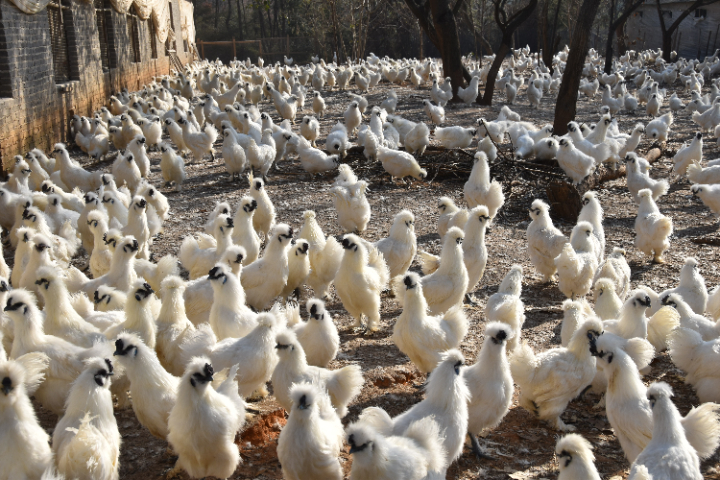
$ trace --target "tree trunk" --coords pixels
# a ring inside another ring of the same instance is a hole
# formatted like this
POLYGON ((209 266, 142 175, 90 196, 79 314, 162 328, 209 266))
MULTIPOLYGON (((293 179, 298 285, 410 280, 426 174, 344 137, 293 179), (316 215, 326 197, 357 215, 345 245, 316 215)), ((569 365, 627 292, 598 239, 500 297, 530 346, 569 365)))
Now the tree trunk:
POLYGON ((625 42, 625 36, 624 27, 626 23, 627 19, 623 20, 616 28, 615 35, 617 39, 618 43, 617 44, 618 50, 617 54, 620 56, 627 54, 627 46, 625 42))
POLYGON ((459 86, 465 86, 462 61, 460 51, 460 43, 456 19, 455 15, 449 4, 449 0, 430 0, 430 7, 432 14, 433 23, 439 40, 439 45, 436 45, 440 51, 443 64, 443 73, 445 77, 450 77, 453 91, 453 101, 458 100, 457 93, 459 86))
POLYGON ((240 41, 244 40, 243 23, 243 19, 244 5, 242 9, 241 6, 241 0, 237 0, 236 3, 236 7, 238 14, 238 37, 240 41))
POLYGON ((551 46, 551 40, 549 40, 548 25, 548 17, 550 0, 544 0, 543 6, 538 24, 538 32, 541 42, 542 58, 544 63, 548 66, 551 62, 552 57, 551 46))
POLYGON ((575 26, 569 54, 559 91, 556 104, 554 123, 554 134, 559 136, 567 133, 567 124, 575 118, 576 112, 579 86, 588 50, 588 43, 591 30, 600 2, 596 0, 584 0, 577 19, 575 26))
POLYGON ((479 95, 476 103, 487 106, 492 105, 492 99, 497 75, 501 67, 505 57, 509 51, 510 47, 510 40, 505 38, 505 35, 489 71, 486 84, 485 90, 482 96, 479 95))
POLYGON ((614 34, 615 8, 615 0, 610 0, 610 6, 608 14, 608 31, 606 43, 604 72, 609 75, 612 71, 613 47, 614 34))
POLYGON ((226 31, 229 35, 230 31, 230 22, 232 15, 232 1, 229 0, 227 1, 228 5, 228 14, 225 20, 226 31))

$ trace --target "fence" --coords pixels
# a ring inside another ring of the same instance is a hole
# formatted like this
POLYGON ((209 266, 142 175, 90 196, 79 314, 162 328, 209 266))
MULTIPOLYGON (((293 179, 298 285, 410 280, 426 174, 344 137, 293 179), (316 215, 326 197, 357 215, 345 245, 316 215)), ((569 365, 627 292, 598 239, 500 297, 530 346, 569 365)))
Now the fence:
POLYGON ((197 45, 201 58, 212 60, 218 58, 227 64, 234 59, 244 60, 249 57, 255 63, 258 57, 263 57, 266 63, 279 61, 283 62, 283 55, 293 59, 297 62, 307 63, 316 52, 313 39, 308 37, 278 37, 249 40, 208 41, 198 40, 197 45))

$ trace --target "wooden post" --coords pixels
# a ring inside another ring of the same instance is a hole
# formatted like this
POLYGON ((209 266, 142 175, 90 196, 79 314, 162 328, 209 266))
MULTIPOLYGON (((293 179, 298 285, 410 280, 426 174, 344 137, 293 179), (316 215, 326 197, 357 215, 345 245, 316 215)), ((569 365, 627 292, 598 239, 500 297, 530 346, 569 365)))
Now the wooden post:
POLYGON ((201 52, 202 59, 205 59, 204 46, 204 41, 202 40, 200 40, 201 52))
POLYGON ((234 36, 232 40, 233 52, 233 56, 235 60, 237 59, 236 48, 236 44, 234 36))

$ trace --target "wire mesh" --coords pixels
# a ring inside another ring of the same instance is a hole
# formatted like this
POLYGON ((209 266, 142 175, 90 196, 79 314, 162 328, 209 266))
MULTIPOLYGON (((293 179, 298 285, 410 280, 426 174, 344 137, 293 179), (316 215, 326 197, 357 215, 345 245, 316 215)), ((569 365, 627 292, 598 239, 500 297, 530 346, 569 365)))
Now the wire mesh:
POLYGON ((71 18, 70 7, 60 4, 61 0, 54 0, 48 3, 47 10, 50 30, 51 48, 53 58, 54 76, 56 84, 70 81, 70 60, 67 35, 66 27, 71 18))
POLYGON ((131 61, 135 63, 139 63, 141 59, 140 56, 139 33, 138 22, 138 17, 129 13, 127 16, 127 28, 128 36, 130 39, 130 47, 131 61))
POLYGON ((109 13, 107 3, 106 5, 107 0, 94 0, 94 4, 96 20, 98 31, 100 50, 100 57, 103 71, 106 72, 109 70, 110 66, 109 50, 108 33, 107 29, 109 13))

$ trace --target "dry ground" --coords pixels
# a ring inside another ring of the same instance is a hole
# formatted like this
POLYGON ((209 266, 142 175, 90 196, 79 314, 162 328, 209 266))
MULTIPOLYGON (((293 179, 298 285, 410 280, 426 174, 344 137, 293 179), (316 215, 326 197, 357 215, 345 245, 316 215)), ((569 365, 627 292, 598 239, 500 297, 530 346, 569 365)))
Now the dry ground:
MULTIPOLYGON (((527 316, 522 335, 539 351, 560 344, 561 302, 565 299, 554 284, 543 285, 535 274, 526 251, 527 209, 534 198, 543 198, 549 176, 528 175, 505 165, 492 171, 502 181, 507 201, 487 238, 489 257, 486 272, 476 292, 480 306, 466 308, 472 326, 461 348, 469 363, 473 362, 483 340, 484 304, 494 292, 510 266, 519 262, 526 269, 522 295, 527 316)), ((659 200, 660 210, 673 218, 675 231, 665 265, 652 264, 633 248, 635 209, 623 179, 605 183, 597 193, 605 211, 605 228, 608 250, 617 245, 628 250, 633 286, 648 285, 659 291, 676 285, 685 256, 697 256, 709 287, 719 284, 717 248, 691 242, 692 237, 716 234, 719 221, 703 206, 691 198, 687 181, 673 185, 669 194, 659 200)), ((341 332, 342 348, 331 369, 355 362, 361 365, 367 382, 360 396, 352 405, 344 424, 354 421, 365 406, 381 406, 394 416, 421 400, 424 377, 394 345, 390 338, 394 321, 401 311, 391 297, 383 296, 381 331, 368 336, 352 331, 351 320, 336 297, 327 304, 341 332)), ((558 469, 553 454, 558 433, 515 405, 499 427, 483 441, 496 460, 479 462, 466 447, 464 454, 450 469, 447 479, 555 478, 558 469)), ((387 235, 393 215, 405 207, 415 213, 418 248, 439 252, 436 204, 440 196, 450 196, 462 205, 462 188, 468 173, 438 175, 432 183, 414 182, 410 188, 393 184, 377 165, 362 167, 360 175, 370 181, 372 218, 364 237, 372 241, 387 235)), ((187 165, 188 180, 181 194, 162 189, 169 199, 172 214, 165 226, 165 233, 154 242, 155 257, 177 252, 183 236, 199 230, 217 200, 228 200, 233 206, 246 191, 247 181, 231 183, 221 162, 211 163, 207 160, 187 165)), ((328 190, 334 175, 327 175, 310 182, 294 156, 281 164, 282 171, 271 171, 267 189, 278 211, 278 220, 300 228, 303 210, 313 209, 326 234, 341 234, 328 190)), ((259 413, 258 420, 239 438, 243 462, 232 478, 277 479, 282 477, 275 451, 279 429, 286 419, 283 412, 271 396, 250 406, 259 413)), ((165 442, 154 438, 138 423, 131 409, 115 413, 122 436, 121 478, 131 480, 160 478, 175 464, 165 442)), ((591 408, 598 398, 572 401, 562 418, 595 445, 596 463, 603 478, 626 478, 629 467, 603 411, 591 408)), ((647 382, 661 379, 670 383, 676 391, 675 400, 683 414, 699 402, 691 389, 683 383, 682 375, 664 353, 655 361, 647 382)), ((480 108, 476 105, 449 106, 447 110, 447 124, 471 126, 478 116, 495 119, 505 99, 496 95, 494 106, 480 108)), ((427 121, 420 99, 428 97, 428 90, 400 88, 398 113, 416 121, 427 121)), ((526 119, 541 125, 553 121, 554 98, 544 97, 540 111, 529 109, 523 87, 513 108, 526 119)), ((323 92, 331 112, 321 120, 323 140, 350 100, 343 92, 323 92)), ((688 113, 678 115, 666 150, 673 151, 696 131, 688 113)), ((580 100, 578 119, 589 123, 598 120, 599 96, 593 103, 584 97, 580 100)), ((464 173, 472 167, 472 155, 436 156, 434 161, 454 161, 464 173)), ((647 116, 618 114, 621 130, 629 132, 636 122, 648 123, 647 116)), ((720 478, 719 453, 702 464, 706 478, 720 478)), ((653 166, 652 177, 667 177, 672 163, 667 157, 653 166)), ((370 106, 380 104, 390 87, 383 84, 368 95, 370 106)), ((162 188, 158 154, 153 152, 151 182, 162 188)), ((713 139, 705 142, 705 158, 718 158, 718 149, 713 139)), ((41 412, 42 424, 50 433, 58 419, 46 412, 41 412)), ((573 224, 559 221, 556 225, 569 235, 573 224)), ((278 121, 274 108, 266 102, 260 106, 278 121)), ((351 156, 346 160, 355 166, 365 163, 360 156, 351 156)), ((348 473, 352 456, 343 453, 341 460, 348 473)), ((109 162, 88 167, 109 170, 109 162)), ((645 140, 638 150, 645 153, 650 144, 645 140)), ((303 301, 312 293, 306 289, 301 296, 303 301)), ((304 113, 311 112, 309 100, 304 113)), ((421 162, 430 162, 428 154, 421 162)))

